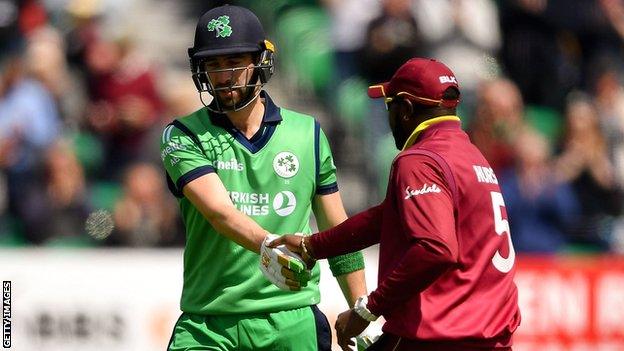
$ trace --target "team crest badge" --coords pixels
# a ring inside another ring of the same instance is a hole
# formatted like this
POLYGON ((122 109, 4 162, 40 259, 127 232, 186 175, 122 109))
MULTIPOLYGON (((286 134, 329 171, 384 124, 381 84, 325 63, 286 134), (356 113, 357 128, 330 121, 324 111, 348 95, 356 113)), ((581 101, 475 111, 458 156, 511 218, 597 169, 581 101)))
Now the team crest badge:
POLYGON ((232 27, 228 25, 230 21, 228 16, 224 15, 217 18, 218 19, 213 19, 208 23, 207 27, 208 31, 216 31, 216 37, 224 37, 222 38, 229 37, 232 33, 232 27))
POLYGON ((273 167, 275 171, 280 177, 285 178, 290 178, 297 174, 299 167, 299 161, 297 157, 293 153, 286 151, 277 154, 273 161, 273 167))

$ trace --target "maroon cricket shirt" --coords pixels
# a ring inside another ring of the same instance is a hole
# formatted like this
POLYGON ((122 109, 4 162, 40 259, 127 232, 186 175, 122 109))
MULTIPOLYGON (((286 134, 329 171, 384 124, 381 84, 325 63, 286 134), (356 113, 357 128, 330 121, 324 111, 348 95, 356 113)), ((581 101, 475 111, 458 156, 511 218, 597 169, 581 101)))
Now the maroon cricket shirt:
POLYGON ((511 335, 521 322, 517 301, 517 289, 513 281, 515 256, 509 233, 509 226, 502 196, 495 176, 489 164, 461 129, 459 121, 445 121, 442 117, 442 122, 434 123, 420 133, 414 144, 395 158, 392 167, 386 197, 382 204, 356 215, 334 228, 313 236, 310 243, 311 249, 318 258, 329 257, 380 243, 378 288, 370 294, 368 308, 375 314, 384 316, 387 321, 383 328, 384 332, 417 341, 422 341, 435 348, 435 343, 457 342, 456 346, 493 348, 511 346, 511 335))

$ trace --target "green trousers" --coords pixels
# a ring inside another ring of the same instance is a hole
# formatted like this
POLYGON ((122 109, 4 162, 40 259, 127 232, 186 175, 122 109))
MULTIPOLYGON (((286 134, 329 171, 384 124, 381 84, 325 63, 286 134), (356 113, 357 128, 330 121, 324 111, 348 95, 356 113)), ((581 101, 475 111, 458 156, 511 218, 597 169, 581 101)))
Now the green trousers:
POLYGON ((167 351, 224 350, 265 350, 270 351, 286 350, 308 351, 316 350, 325 351, 331 350, 331 331, 326 316, 315 306, 308 306, 296 309, 271 313, 249 314, 215 315, 202 315, 183 313, 177 321, 167 351))

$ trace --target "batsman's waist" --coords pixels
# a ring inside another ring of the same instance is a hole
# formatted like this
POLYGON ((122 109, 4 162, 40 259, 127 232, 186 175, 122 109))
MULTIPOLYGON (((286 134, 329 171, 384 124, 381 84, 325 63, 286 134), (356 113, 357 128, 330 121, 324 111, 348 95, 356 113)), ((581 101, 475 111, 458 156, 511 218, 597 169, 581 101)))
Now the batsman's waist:
POLYGON ((295 293, 279 290, 275 287, 270 287, 269 293, 262 293, 263 289, 259 289, 257 294, 246 294, 242 296, 227 293, 215 296, 204 295, 203 299, 199 296, 190 296, 183 293, 180 306, 181 310, 187 313, 203 315, 219 315, 242 314, 267 313, 299 308, 316 304, 320 302, 320 296, 318 285, 310 283, 307 287, 295 293), (271 290, 275 288, 276 292, 271 290))

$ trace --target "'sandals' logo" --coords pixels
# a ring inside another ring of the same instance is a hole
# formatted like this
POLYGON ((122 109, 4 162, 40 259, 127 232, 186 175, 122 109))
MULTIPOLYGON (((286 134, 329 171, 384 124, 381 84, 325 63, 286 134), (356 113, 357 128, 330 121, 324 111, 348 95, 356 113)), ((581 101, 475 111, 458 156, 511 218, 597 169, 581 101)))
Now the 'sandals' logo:
POLYGON ((210 31, 216 31, 216 37, 229 37, 232 33, 232 27, 228 25, 230 21, 228 15, 224 15, 217 18, 218 19, 213 19, 208 23, 207 28, 210 31))
POLYGON ((290 178, 297 174, 299 167, 299 161, 297 157, 293 153, 286 151, 277 154, 273 161, 273 167, 276 173, 281 177, 286 178, 290 178))

